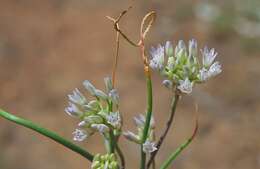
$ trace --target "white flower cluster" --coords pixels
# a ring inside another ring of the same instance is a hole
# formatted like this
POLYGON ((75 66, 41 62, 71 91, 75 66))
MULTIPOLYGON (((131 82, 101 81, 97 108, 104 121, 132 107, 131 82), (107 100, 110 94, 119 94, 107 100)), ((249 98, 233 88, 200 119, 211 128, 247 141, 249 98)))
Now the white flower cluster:
MULTIPOLYGON (((125 137, 125 138, 138 144, 141 144, 141 140, 143 136, 143 132, 145 124, 145 116, 141 114, 139 116, 135 117, 134 118, 134 122, 136 126, 138 131, 137 134, 132 133, 134 132, 128 131, 123 133, 123 134, 125 137)), ((154 142, 155 138, 154 132, 155 126, 155 122, 153 117, 151 120, 149 129, 148 133, 148 137, 144 144, 143 145, 143 151, 147 153, 150 153, 156 150, 158 150, 157 149, 154 142)))
POLYGON ((215 60, 217 53, 214 49, 208 49, 206 46, 201 52, 202 57, 202 61, 200 64, 198 57, 198 49, 196 40, 193 39, 189 41, 189 46, 187 50, 186 46, 184 41, 180 40, 174 50, 171 42, 167 41, 164 46, 160 45, 156 48, 152 47, 150 52, 151 56, 151 59, 149 64, 152 69, 159 71, 162 75, 168 78, 162 82, 168 88, 178 87, 176 88, 183 93, 188 94, 192 92, 192 89, 195 83, 202 83, 215 76, 222 72, 221 66, 219 62, 215 60))
POLYGON ((114 105, 118 110, 119 96, 117 90, 112 87, 112 83, 111 78, 108 77, 104 79, 106 88, 106 92, 100 91, 102 90, 97 89, 87 80, 83 82, 84 86, 93 97, 95 99, 88 101, 82 93, 76 88, 72 94, 68 95, 69 101, 69 107, 65 108, 65 112, 71 116, 78 118, 80 121, 77 129, 73 133, 75 141, 82 141, 88 137, 96 132, 98 132, 102 134, 106 134, 109 130, 119 130, 121 127, 121 119, 119 111, 112 112, 110 108, 114 105))

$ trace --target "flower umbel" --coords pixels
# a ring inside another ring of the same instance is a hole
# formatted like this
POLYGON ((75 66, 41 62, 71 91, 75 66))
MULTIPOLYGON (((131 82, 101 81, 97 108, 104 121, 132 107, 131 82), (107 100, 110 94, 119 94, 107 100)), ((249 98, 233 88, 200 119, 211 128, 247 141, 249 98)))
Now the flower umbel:
POLYGON ((84 81, 83 84, 85 87, 94 98, 88 102, 84 95, 76 88, 71 95, 68 95, 69 101, 69 107, 65 108, 65 112, 71 116, 78 118, 80 121, 78 125, 81 129, 77 129, 73 132, 74 140, 78 141, 82 141, 89 136, 96 132, 98 132, 103 135, 107 135, 110 130, 120 130, 121 124, 121 119, 119 111, 112 112, 111 107, 114 103, 116 109, 118 109, 119 97, 118 93, 116 89, 112 88, 112 83, 111 78, 108 77, 104 79, 106 88, 106 93, 101 90, 97 89, 87 80, 84 81))
POLYGON ((204 82, 222 72, 221 66, 218 61, 214 62, 216 57, 217 57, 217 53, 214 49, 210 49, 206 47, 201 51, 202 59, 202 64, 199 63, 198 54, 198 47, 197 40, 193 39, 189 41, 189 46, 188 51, 184 42, 184 41, 180 40, 176 46, 173 54, 173 48, 172 44, 168 40, 164 46, 159 45, 158 48, 151 48, 151 54, 152 58, 150 61, 150 67, 155 70, 159 70, 162 75, 168 79, 163 81, 163 85, 170 89, 174 87, 182 93, 186 94, 190 94, 194 85, 200 83, 204 82), (167 64, 163 64, 165 59, 167 59, 167 64))

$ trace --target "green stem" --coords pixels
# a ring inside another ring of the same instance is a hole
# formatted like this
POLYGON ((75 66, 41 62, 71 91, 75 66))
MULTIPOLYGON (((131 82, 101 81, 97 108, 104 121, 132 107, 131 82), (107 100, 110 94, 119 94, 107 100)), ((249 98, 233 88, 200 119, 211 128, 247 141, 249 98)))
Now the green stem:
POLYGON ((116 150, 119 156, 121 163, 121 169, 125 169, 125 161, 124 156, 118 144, 116 144, 116 150))
MULTIPOLYGON (((108 139, 109 143, 109 153, 114 153, 115 146, 116 142, 115 137, 113 132, 113 128, 110 128, 109 133, 109 141, 108 139)), ((109 112, 112 112, 113 110, 113 104, 111 100, 109 103, 108 101, 108 106, 109 112)))
POLYGON ((171 108, 171 110, 170 115, 166 124, 166 127, 163 133, 160 137, 159 140, 156 145, 157 150, 152 153, 149 160, 147 164, 147 169, 149 169, 155 159, 155 157, 157 154, 167 135, 170 129, 170 128, 172 125, 176 110, 178 101, 179 101, 179 96, 180 98, 179 94, 175 94, 172 99, 171 108))
POLYGON ((161 169, 165 169, 169 167, 169 166, 176 158, 191 142, 193 140, 189 139, 188 140, 178 147, 176 151, 172 153, 168 159, 164 162, 160 168, 161 169))
POLYGON ((115 144, 115 138, 113 133, 113 129, 110 129, 109 134, 109 153, 114 153, 115 146, 116 142, 115 144))
POLYGON ((196 125, 193 132, 192 136, 189 138, 182 144, 177 148, 175 152, 174 152, 169 156, 167 160, 166 159, 160 168, 161 169, 167 169, 170 165, 185 148, 192 142, 196 135, 198 130, 198 121, 196 118, 196 125))
POLYGON ((143 153, 143 144, 146 140, 148 136, 150 126, 150 122, 152 117, 152 108, 153 104, 152 93, 152 82, 149 73, 146 79, 147 83, 147 106, 146 119, 144 128, 141 143, 141 160, 140 169, 145 169, 146 159, 146 155, 144 151, 143 153))
POLYGON ((0 109, 0 116, 1 116, 6 119, 15 123, 21 125, 25 127, 33 130, 51 139, 77 153, 81 155, 90 161, 94 160, 93 159, 93 155, 88 152, 80 147, 76 145, 62 137, 57 134, 56 133, 49 130, 41 127, 28 120, 23 119, 19 117, 13 115, 5 111, 0 109))

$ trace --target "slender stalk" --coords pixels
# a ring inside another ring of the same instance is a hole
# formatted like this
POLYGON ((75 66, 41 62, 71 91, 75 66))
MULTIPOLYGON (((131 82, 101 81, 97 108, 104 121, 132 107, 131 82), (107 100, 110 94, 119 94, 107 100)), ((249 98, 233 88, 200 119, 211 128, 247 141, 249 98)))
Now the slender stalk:
POLYGON ((144 151, 143 150, 143 144, 146 140, 147 139, 150 125, 150 123, 152 116, 152 107, 153 103, 152 94, 152 83, 151 79, 150 74, 147 74, 146 80, 147 82, 147 106, 146 119, 141 142, 141 160, 140 169, 145 169, 146 159, 146 155, 144 151))
POLYGON ((15 123, 21 125, 25 127, 33 130, 51 139, 77 153, 81 155, 90 161, 94 160, 93 159, 93 155, 91 154, 87 151, 69 141, 55 133, 55 132, 49 130, 41 127, 30 121, 16 116, 9 113, 5 111, 0 109, 0 116, 1 116, 6 119, 15 123))
POLYGON ((192 142, 196 135, 198 130, 198 119, 196 119, 196 125, 193 132, 192 136, 189 138, 182 144, 176 149, 176 151, 171 154, 168 159, 164 161, 164 162, 160 168, 161 169, 167 169, 170 165, 185 148, 192 142))
POLYGON ((110 128, 109 135, 109 153, 114 153, 115 145, 116 144, 115 139, 113 132, 112 128, 111 130, 110 128))
POLYGON ((173 161, 174 161, 179 154, 190 144, 192 140, 190 139, 187 140, 177 148, 177 150, 171 154, 169 158, 164 162, 160 168, 161 169, 165 169, 169 167, 172 162, 173 161))
POLYGON ((119 146, 118 145, 117 143, 116 146, 117 147, 115 147, 120 159, 121 163, 121 169, 125 169, 125 161, 124 156, 119 146))
MULTIPOLYGON (((110 128, 109 133, 109 138, 108 136, 109 141, 108 139, 109 147, 109 153, 114 153, 115 146, 116 142, 115 137, 113 132, 113 128, 110 128)), ((113 105, 112 101, 110 102, 109 102, 108 106, 109 112, 112 112, 113 110, 113 105)))
POLYGON ((155 160, 153 160, 152 165, 152 169, 156 169, 156 165, 155 160))
POLYGON ((163 133, 160 137, 159 140, 156 145, 157 149, 157 150, 152 153, 149 160, 147 164, 147 169, 149 169, 153 162, 162 144, 166 137, 171 126, 172 125, 175 114, 178 101, 180 96, 176 93, 173 98, 172 101, 171 105, 171 109, 170 116, 166 124, 166 125, 165 129, 163 133))

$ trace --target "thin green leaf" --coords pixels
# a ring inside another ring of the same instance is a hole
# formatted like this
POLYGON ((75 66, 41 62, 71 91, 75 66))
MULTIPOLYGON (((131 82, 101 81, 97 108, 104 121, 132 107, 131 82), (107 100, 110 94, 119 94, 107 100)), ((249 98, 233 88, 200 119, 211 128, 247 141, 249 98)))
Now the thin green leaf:
POLYGON ((164 161, 164 162, 160 168, 161 169, 167 169, 171 164, 186 147, 192 142, 196 135, 198 130, 198 121, 196 118, 196 125, 193 132, 192 136, 188 139, 176 149, 176 151, 171 154, 168 159, 164 161))
POLYGON ((28 120, 26 120, 24 119, 11 114, 5 111, 0 109, 0 116, 1 116, 6 119, 15 123, 21 125, 25 127, 33 130, 51 139, 77 153, 81 155, 90 161, 94 160, 93 159, 93 155, 91 154, 87 151, 69 141, 55 133, 55 132, 49 130, 41 127, 28 120))

